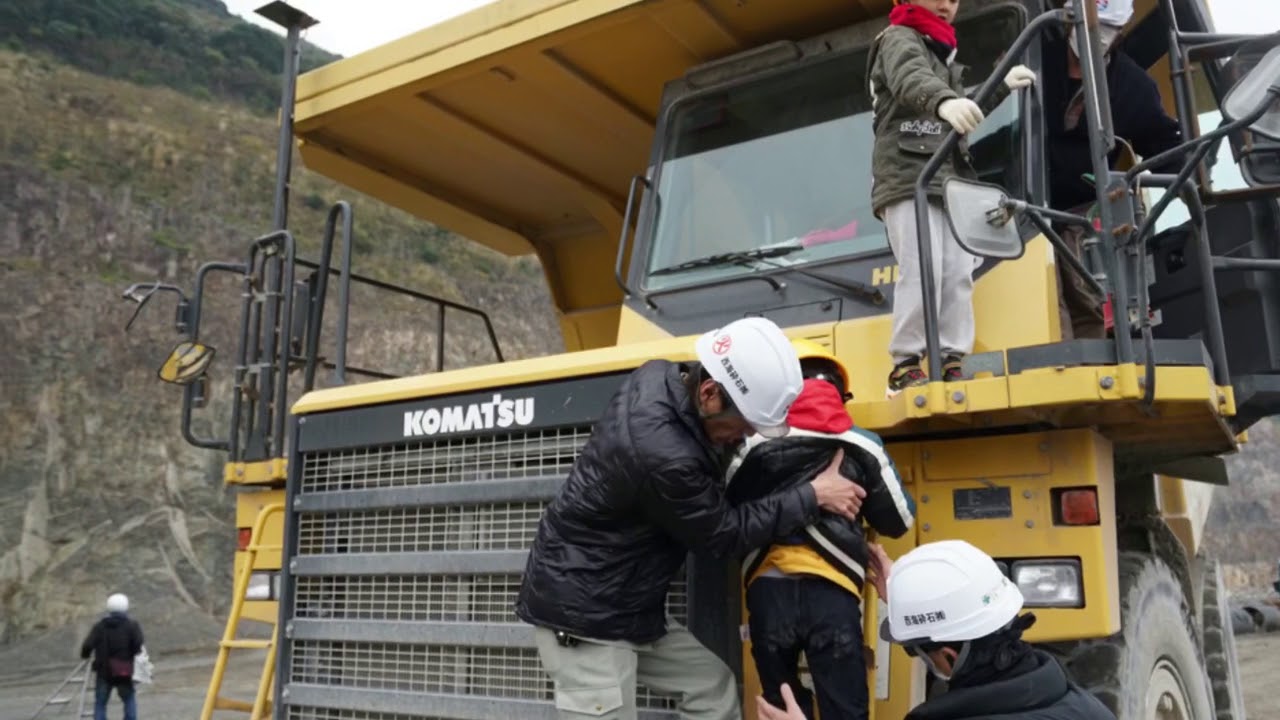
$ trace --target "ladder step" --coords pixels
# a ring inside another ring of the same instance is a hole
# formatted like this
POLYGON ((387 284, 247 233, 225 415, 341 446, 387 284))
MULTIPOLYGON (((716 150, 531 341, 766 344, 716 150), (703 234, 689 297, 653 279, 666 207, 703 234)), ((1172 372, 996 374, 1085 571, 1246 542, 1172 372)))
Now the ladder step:
POLYGON ((273 643, 269 640, 232 640, 221 642, 221 647, 229 649, 269 649, 273 643))
POLYGON ((228 710, 244 712, 251 712, 253 709, 253 703, 246 702, 228 699, 221 697, 216 697, 213 708, 221 710, 228 710))
POLYGON ((54 698, 49 700, 46 704, 49 705, 62 705, 69 704, 72 700, 72 698, 54 698))

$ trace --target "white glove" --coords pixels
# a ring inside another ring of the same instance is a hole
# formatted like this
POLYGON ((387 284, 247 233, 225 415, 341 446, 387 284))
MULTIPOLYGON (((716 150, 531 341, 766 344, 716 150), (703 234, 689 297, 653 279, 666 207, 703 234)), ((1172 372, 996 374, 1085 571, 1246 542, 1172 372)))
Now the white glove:
POLYGON ((1036 74, 1024 65, 1017 65, 1010 70, 1004 79, 1004 83, 1011 91, 1030 86, 1036 82, 1036 74))
POLYGON ((938 107, 937 114, 962 135, 972 131, 984 120, 984 115, 980 107, 974 102, 967 98, 953 98, 942 102, 938 107))

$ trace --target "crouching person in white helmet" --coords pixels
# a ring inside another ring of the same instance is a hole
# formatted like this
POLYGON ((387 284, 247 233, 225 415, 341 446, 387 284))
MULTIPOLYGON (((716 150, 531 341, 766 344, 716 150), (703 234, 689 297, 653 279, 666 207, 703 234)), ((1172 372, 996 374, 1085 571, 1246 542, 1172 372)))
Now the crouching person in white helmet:
POLYGON ((536 627, 535 636, 541 663, 554 682, 554 702, 561 718, 636 718, 636 684, 678 696, 681 718, 725 720, 741 718, 736 680, 727 665, 665 614, 667 590, 690 551, 721 557, 754 549, 818 521, 821 508, 854 518, 864 491, 841 476, 834 464, 813 481, 735 508, 726 503, 722 482, 725 451, 754 431, 773 438, 787 433, 786 416, 802 385, 800 364, 791 343, 775 324, 761 318, 745 318, 702 336, 696 343, 697 364, 651 360, 634 371, 613 397, 558 494, 542 517, 530 554, 516 606, 517 616, 536 627))
MULTIPOLYGON (((871 547, 877 589, 888 602, 888 621, 882 625, 882 635, 921 659, 935 676, 948 682, 948 690, 913 709, 904 720, 1115 720, 1115 716, 1095 698, 1074 684, 1056 659, 1022 640, 1022 633, 1035 622, 1034 614, 1019 615, 1024 601, 1019 589, 1002 573, 990 556, 963 540, 946 540, 919 546, 893 564, 878 546, 871 547)), ((783 692, 786 708, 760 705, 759 720, 799 720, 803 717, 788 687, 783 692)))

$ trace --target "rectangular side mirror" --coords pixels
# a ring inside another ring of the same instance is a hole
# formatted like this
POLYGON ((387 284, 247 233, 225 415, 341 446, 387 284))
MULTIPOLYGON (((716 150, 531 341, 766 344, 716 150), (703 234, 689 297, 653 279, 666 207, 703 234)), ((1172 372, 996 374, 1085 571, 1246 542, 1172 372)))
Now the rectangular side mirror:
POLYGON ((995 185, 957 178, 950 178, 944 182, 944 202, 946 215, 953 234, 964 249, 975 256, 1006 260, 1012 260, 1021 257, 1025 249, 1018 226, 1012 213, 1003 206, 1008 197, 1003 188, 995 185))
MULTIPOLYGON (((1265 103, 1267 108, 1260 117, 1249 126, 1250 131, 1272 140, 1280 141, 1280 44, 1265 53, 1231 89, 1225 97, 1222 106, 1224 116, 1232 120, 1238 120, 1252 115, 1265 103)), ((1247 66, 1261 48, 1251 44, 1241 48, 1232 63, 1247 66)))

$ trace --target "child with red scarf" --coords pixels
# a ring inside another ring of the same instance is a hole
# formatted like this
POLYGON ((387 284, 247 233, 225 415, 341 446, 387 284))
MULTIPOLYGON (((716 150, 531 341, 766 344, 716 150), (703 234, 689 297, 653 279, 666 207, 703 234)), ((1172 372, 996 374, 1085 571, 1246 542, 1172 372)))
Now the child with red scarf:
MULTIPOLYGON (((965 96, 964 68, 954 62, 958 42, 952 22, 958 9, 959 0, 895 0, 889 27, 877 37, 869 64, 868 81, 873 101, 874 150, 872 203, 877 216, 885 223, 890 245, 900 268, 896 286, 890 351, 895 365, 888 378, 888 398, 906 388, 928 382, 921 365, 926 346, 914 198, 914 183, 951 128, 964 135, 972 131, 1012 90, 1033 84, 1036 75, 1023 65, 1011 69, 986 109, 965 96)), ((973 348, 972 274, 978 259, 964 251, 952 235, 941 206, 942 184, 949 177, 976 178, 963 138, 929 184, 929 222, 944 382, 962 379, 961 361, 973 348)))

